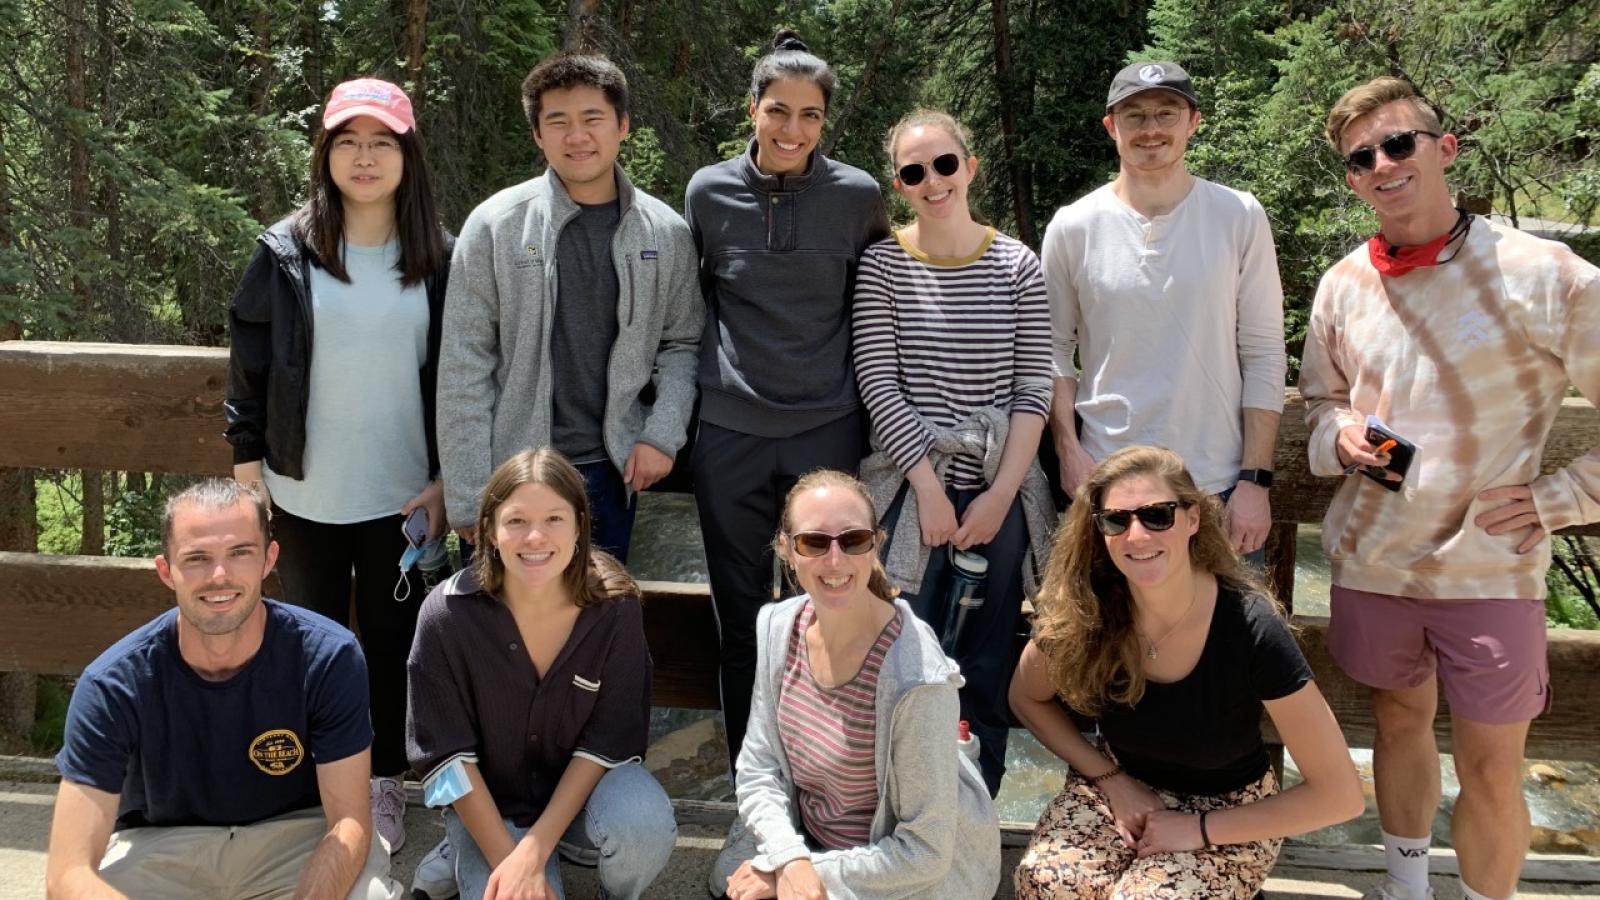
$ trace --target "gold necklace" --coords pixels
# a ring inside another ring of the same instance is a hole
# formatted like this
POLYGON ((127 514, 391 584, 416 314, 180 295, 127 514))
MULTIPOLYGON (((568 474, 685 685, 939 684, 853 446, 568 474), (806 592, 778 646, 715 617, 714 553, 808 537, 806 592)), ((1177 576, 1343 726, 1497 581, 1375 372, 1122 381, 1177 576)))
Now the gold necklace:
POLYGON ((1190 604, 1186 608, 1184 612, 1159 638, 1152 640, 1141 634, 1149 644, 1145 654, 1148 660, 1156 660, 1158 656, 1158 644, 1172 635, 1175 631, 1185 620, 1194 607, 1198 599, 1198 578, 1194 582, 1190 604))

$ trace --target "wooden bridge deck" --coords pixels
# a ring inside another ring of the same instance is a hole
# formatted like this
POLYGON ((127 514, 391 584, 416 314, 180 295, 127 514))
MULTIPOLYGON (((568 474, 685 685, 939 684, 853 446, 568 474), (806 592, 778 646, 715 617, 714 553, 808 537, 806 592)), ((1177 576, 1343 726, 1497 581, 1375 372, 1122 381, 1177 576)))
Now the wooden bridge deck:
MULTIPOLYGON (((35 900, 42 892, 49 820, 55 789, 48 761, 0 757, 0 900, 35 900)), ((1266 887, 1270 900, 1332 900, 1336 898, 1358 898, 1380 878, 1384 860, 1381 847, 1343 845, 1334 847, 1288 842, 1266 887)), ((652 900, 704 900, 705 879, 734 813, 730 805, 679 801, 675 804, 680 826, 677 850, 649 893, 652 900)), ((1544 856, 1528 860, 1517 896, 1523 900, 1552 900, 1570 897, 1600 897, 1600 861, 1590 857, 1544 856)), ((406 885, 422 856, 443 835, 440 816, 419 806, 415 784, 407 817, 407 841, 394 856, 394 876, 406 885)), ((1435 887, 1440 897, 1457 896, 1452 876, 1457 871, 1453 852, 1435 849, 1432 862, 1435 887)), ((568 897, 583 898, 598 896, 592 873, 569 866, 564 874, 568 897)), ((1005 830, 1004 866, 1007 873, 1018 863, 1028 826, 1014 823, 1005 830)), ((996 899, 1011 900, 1014 896, 1007 879, 996 899)))

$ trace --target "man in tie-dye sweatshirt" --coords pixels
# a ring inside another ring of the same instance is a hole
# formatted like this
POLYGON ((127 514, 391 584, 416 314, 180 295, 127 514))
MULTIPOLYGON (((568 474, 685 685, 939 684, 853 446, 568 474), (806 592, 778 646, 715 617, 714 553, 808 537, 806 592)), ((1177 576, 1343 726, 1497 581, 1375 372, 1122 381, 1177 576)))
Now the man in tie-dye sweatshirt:
POLYGON ((1382 233, 1336 264, 1321 280, 1308 329, 1300 386, 1308 407, 1310 466, 1315 475, 1334 476, 1391 461, 1365 435, 1370 414, 1416 445, 1416 454, 1396 492, 1361 473, 1346 475, 1325 516, 1323 544, 1334 571, 1329 651, 1350 677, 1373 688, 1375 718, 1374 776, 1388 862, 1388 877, 1368 898, 1428 898, 1427 847, 1441 788, 1433 729, 1439 680, 1450 706, 1459 795, 1451 825, 1466 897, 1511 897, 1528 844, 1529 820, 1520 785, 1527 725, 1550 704, 1543 604, 1551 531, 1600 519, 1600 447, 1549 474, 1541 474, 1542 447, 1570 383, 1591 399, 1600 398, 1600 271, 1563 246, 1455 209, 1444 176, 1459 147, 1440 125, 1438 112, 1405 81, 1383 77, 1348 92, 1331 111, 1326 135, 1345 162, 1347 183, 1377 213, 1382 233))

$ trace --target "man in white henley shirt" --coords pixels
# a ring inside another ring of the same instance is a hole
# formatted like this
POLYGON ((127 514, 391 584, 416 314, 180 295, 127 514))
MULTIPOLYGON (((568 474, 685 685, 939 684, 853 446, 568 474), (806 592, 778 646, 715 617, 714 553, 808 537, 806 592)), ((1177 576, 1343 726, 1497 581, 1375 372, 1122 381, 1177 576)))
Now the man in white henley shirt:
POLYGON ((1184 162, 1185 148, 1201 119, 1189 75, 1173 62, 1145 62, 1127 66, 1113 79, 1103 124, 1118 149, 1120 167, 1117 179, 1058 211, 1045 233, 1042 257, 1052 309, 1056 372, 1052 424, 1063 489, 1071 494, 1099 460, 1125 445, 1148 444, 1170 448, 1182 455, 1201 490, 1225 496, 1228 534, 1242 554, 1260 551, 1272 522, 1268 495, 1286 374, 1281 288, 1269 222, 1255 197, 1189 175, 1184 162))

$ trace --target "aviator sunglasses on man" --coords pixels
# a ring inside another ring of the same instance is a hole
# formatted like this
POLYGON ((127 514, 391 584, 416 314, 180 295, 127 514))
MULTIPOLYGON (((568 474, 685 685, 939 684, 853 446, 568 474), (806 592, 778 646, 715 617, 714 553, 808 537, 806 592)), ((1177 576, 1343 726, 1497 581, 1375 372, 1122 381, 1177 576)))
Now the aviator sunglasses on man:
MULTIPOLYGON (((943 177, 953 176, 961 167, 961 158, 956 152, 940 154, 931 161, 931 166, 934 172, 943 177)), ((922 163, 908 163, 898 169, 898 177, 902 184, 908 187, 915 186, 923 182, 927 176, 928 166, 922 163)))
POLYGON ((791 545, 797 554, 803 557, 812 558, 822 557, 828 553, 831 545, 837 542, 842 552, 848 555, 859 555, 870 552, 874 547, 877 532, 866 528, 844 530, 836 535, 816 531, 798 532, 790 536, 791 545))
POLYGON ((1377 163, 1376 154, 1379 149, 1392 161, 1399 162, 1410 158, 1417 150, 1416 138, 1420 135, 1438 139, 1440 134, 1419 129, 1388 134, 1376 146, 1366 145, 1356 148, 1343 156, 1343 160, 1347 169, 1351 174, 1359 176, 1372 171, 1377 163))
POLYGON ((1132 509, 1102 509, 1092 515, 1097 528, 1103 535, 1114 536, 1123 534, 1131 526, 1133 519, 1138 519, 1146 530, 1156 532, 1169 530, 1174 526, 1176 509, 1182 504, 1175 500, 1151 504, 1132 509))

